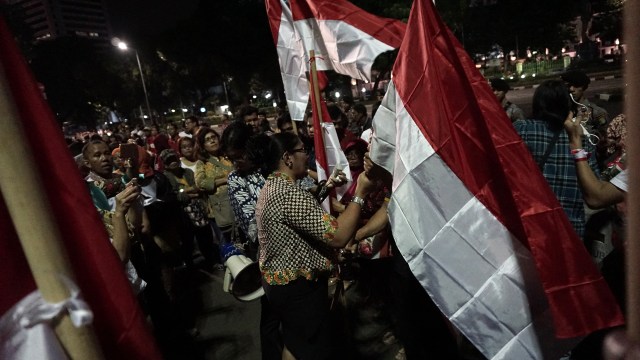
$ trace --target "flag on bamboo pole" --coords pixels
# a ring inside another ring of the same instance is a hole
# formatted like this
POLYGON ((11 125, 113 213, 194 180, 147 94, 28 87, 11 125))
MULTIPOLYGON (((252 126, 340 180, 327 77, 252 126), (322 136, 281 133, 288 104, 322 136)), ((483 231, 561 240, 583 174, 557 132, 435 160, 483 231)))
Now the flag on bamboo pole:
MULTIPOLYGON (((47 195, 42 201, 48 202, 56 221, 82 296, 93 312, 93 325, 106 359, 158 359, 162 357, 159 351, 123 269, 123 265, 111 245, 104 227, 90 198, 88 190, 67 147, 60 129, 33 76, 18 49, 4 19, 0 16, 0 60, 8 83, 1 85, 8 90, 7 100, 15 105, 24 127, 28 130, 24 139, 37 161, 38 175, 41 179, 47 195)), ((35 285, 4 201, 0 195, 0 252, 2 259, 0 266, 0 314, 4 314, 36 289, 35 285)), ((4 332, 0 334, 0 345, 16 346, 18 343, 6 344, 12 334, 4 332)), ((26 324, 13 324, 12 331, 26 324)), ((0 144, 0 151, 12 151, 2 147, 6 144, 0 144)), ((12 325, 9 319, 1 325, 12 325)), ((0 121, 12 121, 5 118, 0 121)))
POLYGON ((443 23, 430 0, 416 0, 411 11, 406 34, 393 69, 392 83, 373 121, 374 135, 371 152, 372 160, 393 173, 392 196, 388 211, 394 237, 400 251, 418 280, 446 317, 489 359, 527 359, 558 358, 575 344, 578 338, 596 330, 622 324, 623 317, 613 297, 526 147, 492 93, 487 83, 458 41, 443 23))
POLYGON ((290 114, 293 120, 302 121, 309 97, 309 86, 306 74, 309 70, 308 50, 315 50, 317 58, 316 63, 319 71, 330 70, 365 81, 371 81, 371 67, 376 57, 382 53, 399 47, 405 32, 406 25, 398 20, 382 18, 366 12, 345 0, 288 0, 289 5, 283 0, 265 0, 266 7, 274 42, 277 48, 284 87, 290 114))
MULTIPOLYGON (((314 147, 316 150, 316 165, 318 181, 328 180, 332 173, 336 168, 344 172, 347 177, 347 184, 337 189, 335 194, 332 194, 323 201, 322 206, 327 212, 331 212, 331 197, 338 196, 338 200, 348 188, 348 185, 352 180, 348 161, 341 147, 335 127, 330 117, 326 103, 322 98, 316 98, 316 92, 311 90, 312 118, 314 129, 314 147)), ((318 90, 323 90, 328 82, 325 72, 320 71, 316 72, 318 80, 318 90)), ((310 76, 310 85, 312 89, 315 87, 313 76, 310 76)))

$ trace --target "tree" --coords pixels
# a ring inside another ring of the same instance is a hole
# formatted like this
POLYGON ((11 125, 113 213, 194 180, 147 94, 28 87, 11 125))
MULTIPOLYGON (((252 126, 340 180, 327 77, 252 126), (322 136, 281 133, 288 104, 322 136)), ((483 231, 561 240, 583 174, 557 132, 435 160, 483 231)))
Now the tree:
POLYGON ((31 65, 37 80, 44 85, 48 101, 59 121, 74 121, 80 124, 95 126, 101 119, 101 108, 105 105, 110 106, 114 94, 122 90, 117 78, 106 69, 103 57, 98 55, 93 42, 87 39, 70 37, 39 42, 34 48, 34 55, 31 65))

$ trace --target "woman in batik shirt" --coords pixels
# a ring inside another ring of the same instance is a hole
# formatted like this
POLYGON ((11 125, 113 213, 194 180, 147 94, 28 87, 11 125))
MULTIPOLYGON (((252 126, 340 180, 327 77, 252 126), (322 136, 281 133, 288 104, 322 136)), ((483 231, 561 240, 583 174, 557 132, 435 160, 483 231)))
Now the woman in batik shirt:
POLYGON ((271 142, 266 146, 265 169, 271 172, 259 196, 256 211, 260 247, 259 256, 263 287, 270 302, 281 321, 285 347, 297 358, 333 358, 329 323, 328 278, 334 258, 334 249, 343 248, 354 235, 360 216, 363 199, 375 186, 362 172, 352 201, 337 219, 324 211, 312 195, 295 184, 295 180, 306 177, 308 154, 299 138, 291 133, 280 133, 271 137, 271 142))

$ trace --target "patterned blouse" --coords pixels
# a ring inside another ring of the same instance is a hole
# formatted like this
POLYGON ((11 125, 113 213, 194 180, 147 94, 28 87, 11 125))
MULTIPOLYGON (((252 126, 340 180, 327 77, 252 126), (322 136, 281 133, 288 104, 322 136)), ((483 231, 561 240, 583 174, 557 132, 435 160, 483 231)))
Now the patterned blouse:
POLYGON ((334 217, 324 211, 310 193, 295 185, 294 181, 288 176, 279 172, 274 172, 268 178, 259 196, 256 208, 256 216, 260 246, 259 262, 263 278, 269 285, 283 285, 301 277, 308 280, 316 280, 321 273, 325 273, 331 270, 333 252, 331 248, 325 245, 334 237, 338 227, 338 222, 334 217))
POLYGON ((246 176, 240 176, 235 170, 229 174, 228 181, 228 187, 231 205, 237 222, 248 238, 253 243, 257 242, 258 238, 257 226, 255 216, 256 203, 261 190, 264 186, 265 180, 260 171, 256 171, 246 176))
MULTIPOLYGON (((227 196, 228 190, 227 185, 215 186, 215 180, 227 177, 229 173, 233 170, 233 166, 230 161, 223 157, 218 158, 212 156, 205 162, 198 160, 196 163, 195 180, 196 186, 202 189, 218 194, 227 196)), ((208 208, 209 218, 214 218, 213 205, 215 201, 210 195, 209 197, 208 208)))

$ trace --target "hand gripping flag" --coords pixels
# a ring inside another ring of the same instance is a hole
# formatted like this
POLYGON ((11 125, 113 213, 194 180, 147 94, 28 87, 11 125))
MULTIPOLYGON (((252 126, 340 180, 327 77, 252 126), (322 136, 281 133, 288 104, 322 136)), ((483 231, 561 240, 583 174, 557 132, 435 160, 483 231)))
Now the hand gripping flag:
MULTIPOLYGON (((158 359, 162 357, 157 348, 144 317, 123 270, 123 266, 110 243, 107 234, 91 200, 88 190, 66 145, 59 127, 26 63, 22 57, 4 21, 0 16, 0 72, 0 79, 7 79, 0 86, 0 95, 4 104, 14 104, 20 119, 28 130, 23 140, 37 157, 37 169, 47 196, 40 200, 48 203, 57 224, 82 296, 90 306, 94 316, 93 326, 102 346, 102 351, 107 359, 158 359)), ((36 288, 3 197, 0 195, 0 252, 2 259, 0 266, 0 315, 6 312, 36 288)), ((0 331, 0 348, 17 347, 17 343, 5 344, 10 334, 0 331)), ((49 358, 51 348, 43 348, 44 353, 32 358, 49 358)), ((5 148, 7 144, 0 144, 0 151, 9 152, 14 149, 5 148)), ((2 117, 1 123, 15 120, 14 118, 2 117)), ((1 169, 6 176, 12 169, 1 169)), ((32 155, 15 153, 16 157, 32 155)))
POLYGON ((265 0, 267 12, 275 44, 277 48, 284 87, 290 114, 293 120, 302 121, 309 97, 309 85, 306 74, 309 70, 309 50, 315 50, 318 70, 330 70, 362 80, 370 81, 371 66, 379 54, 399 47, 407 25, 397 20, 381 18, 363 11, 346 0, 289 0, 289 7, 284 0, 265 0))
POLYGON ((610 292, 528 151, 498 103, 487 83, 456 39, 443 23, 430 0, 415 0, 406 34, 393 70, 392 83, 373 121, 374 135, 371 152, 372 160, 393 173, 393 183, 389 214, 392 230, 399 249, 414 274, 443 313, 486 357, 493 359, 527 359, 558 358, 576 343, 576 338, 596 330, 622 324, 623 318, 610 292))

